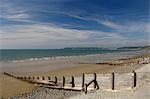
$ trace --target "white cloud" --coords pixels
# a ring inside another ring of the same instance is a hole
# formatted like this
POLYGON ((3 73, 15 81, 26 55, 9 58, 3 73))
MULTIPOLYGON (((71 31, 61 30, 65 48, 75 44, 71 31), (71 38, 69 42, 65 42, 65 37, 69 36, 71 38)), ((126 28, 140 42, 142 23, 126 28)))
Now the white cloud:
POLYGON ((5 18, 10 19, 8 20, 20 21, 31 17, 29 15, 24 13, 19 13, 21 14, 15 14, 9 15, 5 15, 5 18))
POLYGON ((134 22, 130 21, 132 22, 127 22, 123 24, 119 24, 114 22, 110 20, 98 20, 97 22, 100 24, 102 24, 106 26, 107 27, 112 28, 115 32, 119 33, 123 33, 121 34, 126 33, 130 33, 137 34, 138 33, 142 34, 145 33, 143 34, 147 33, 146 34, 150 32, 149 28, 150 24, 146 22, 134 22))
POLYGON ((125 27, 124 31, 135 33, 139 33, 139 32, 143 34, 144 33, 149 33, 149 28, 150 24, 149 23, 139 22, 136 22, 132 23, 128 23, 125 27))
POLYGON ((112 40, 111 42, 113 43, 113 40, 121 40, 125 40, 126 38, 119 35, 115 33, 103 32, 99 31, 85 30, 67 29, 53 25, 10 25, 6 26, 1 26, 1 30, 2 38, 1 40, 4 48, 18 47, 17 48, 25 47, 29 48, 32 47, 34 48, 35 46, 39 47, 44 46, 46 49, 48 46, 53 47, 64 47, 70 45, 68 46, 81 45, 91 45, 92 47, 92 44, 97 45, 101 45, 102 43, 106 44, 103 42, 98 42, 99 41, 108 41, 112 40), (97 41, 98 43, 96 43, 97 41))
MULTIPOLYGON (((113 19, 109 18, 111 16, 103 16, 103 19, 102 16, 96 17, 87 16, 85 17, 86 16, 81 16, 81 15, 75 12, 76 13, 72 12, 73 13, 62 11, 48 11, 44 10, 43 12, 50 13, 57 13, 67 15, 67 16, 75 18, 86 21, 90 21, 97 22, 98 24, 106 26, 106 27, 114 29, 115 32, 119 33, 123 33, 128 32, 133 33, 137 32, 146 33, 144 32, 148 33, 149 31, 148 25, 149 25, 148 23, 140 22, 129 22, 122 24, 117 23, 111 20, 113 19)), ((29 20, 30 17, 33 17, 31 16, 27 13, 28 11, 24 8, 16 6, 11 3, 3 3, 5 4, 1 4, 0 9, 2 9, 2 16, 1 14, 0 18, 3 18, 14 21, 22 21, 24 22, 35 23, 33 24, 38 23, 32 20, 29 20)), ((94 16, 96 16, 95 14, 94 16)))
POLYGON ((94 17, 96 18, 88 16, 85 17, 84 15, 84 17, 79 15, 79 14, 72 13, 60 11, 56 11, 52 12, 47 11, 45 12, 53 13, 57 13, 67 15, 67 16, 75 18, 86 21, 91 21, 96 22, 101 25, 103 25, 114 30, 115 32, 120 33, 149 33, 150 30, 149 29, 150 24, 146 22, 140 22, 136 21, 138 22, 133 22, 131 21, 123 23, 124 24, 117 23, 113 21, 112 22, 112 18, 108 18, 111 16, 103 16, 103 19, 102 16, 98 16, 101 18, 96 17, 98 18, 94 17))
POLYGON ((27 12, 25 8, 16 7, 15 5, 10 4, 4 5, 6 4, 2 4, 0 8, 0 9, 4 9, 2 10, 3 14, 0 17, 1 18, 3 18, 14 21, 22 21, 32 23, 34 23, 33 25, 13 25, 1 26, 0 28, 2 37, 0 42, 2 42, 2 48, 51 48, 55 48, 71 46, 119 46, 147 44, 149 40, 145 39, 133 40, 128 37, 120 36, 124 33, 134 33, 132 34, 139 33, 149 33, 150 24, 142 22, 136 22, 132 23, 130 22, 122 24, 115 23, 114 21, 110 20, 88 17, 84 17, 79 15, 56 11, 53 13, 57 13, 64 14, 71 17, 86 21, 91 21, 96 22, 101 25, 105 25, 106 27, 111 28, 115 31, 111 32, 106 32, 98 31, 86 30, 68 29, 57 26, 53 24, 46 25, 38 24, 37 26, 33 20, 29 20, 30 16, 27 12))
POLYGON ((2 18, 13 21, 23 21, 28 19, 29 17, 30 19, 30 15, 27 13, 26 9, 15 5, 11 3, 4 3, 0 2, 2 3, 0 6, 1 11, 1 15, 0 18, 2 18))
POLYGON ((111 28, 116 29, 123 29, 125 27, 119 24, 117 24, 113 22, 104 20, 102 21, 98 20, 100 21, 96 21, 99 23, 111 28))
POLYGON ((91 35, 102 36, 107 36, 115 38, 117 37, 121 38, 119 37, 122 37, 114 33, 109 33, 97 31, 83 30, 70 29, 66 29, 61 27, 56 26, 40 25, 11 25, 7 26, 3 26, 0 28, 2 28, 1 30, 3 31, 1 31, 3 35, 3 38, 8 37, 12 38, 13 36, 13 38, 17 36, 19 39, 22 35, 22 37, 28 37, 43 38, 41 37, 57 40, 68 40, 72 39, 71 40, 75 39, 76 40, 80 39, 83 40, 88 39, 91 35), (15 34, 17 35, 14 35, 15 34))

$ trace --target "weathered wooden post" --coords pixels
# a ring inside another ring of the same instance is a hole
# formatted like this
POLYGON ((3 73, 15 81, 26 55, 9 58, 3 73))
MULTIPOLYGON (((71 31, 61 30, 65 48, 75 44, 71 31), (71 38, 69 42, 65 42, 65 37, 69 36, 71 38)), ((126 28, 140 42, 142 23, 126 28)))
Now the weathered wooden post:
POLYGON ((115 78, 114 73, 112 73, 112 90, 114 90, 114 82, 115 78))
POLYGON ((30 76, 27 78, 30 79, 30 76))
POLYGON ((48 75, 48 80, 50 80, 50 77, 48 75))
POLYGON ((57 84, 57 77, 55 75, 55 82, 53 83, 57 84))
POLYGON ((83 72, 82 79, 82 88, 84 92, 84 88, 85 78, 85 74, 83 72))
POLYGON ((74 78, 72 75, 72 87, 75 87, 74 78))
POLYGON ((65 85, 65 77, 63 75, 63 88, 65 85))
POLYGON ((132 88, 136 87, 136 84, 137 76, 135 71, 132 71, 132 80, 133 84, 132 82, 132 88))
POLYGON ((94 90, 96 87, 96 73, 94 73, 94 90))
POLYGON ((44 76, 43 75, 42 80, 45 80, 44 76))
POLYGON ((85 95, 87 93, 87 89, 88 85, 86 83, 85 85, 85 95))

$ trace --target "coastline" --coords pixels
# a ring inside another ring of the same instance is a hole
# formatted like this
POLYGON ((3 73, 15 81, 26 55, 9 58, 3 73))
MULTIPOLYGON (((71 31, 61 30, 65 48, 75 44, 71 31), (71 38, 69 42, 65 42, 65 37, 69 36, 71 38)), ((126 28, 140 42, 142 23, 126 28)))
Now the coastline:
MULTIPOLYGON (((125 66, 116 66, 92 64, 79 64, 77 60, 76 61, 68 60, 68 58, 64 60, 64 57, 63 59, 59 59, 52 62, 46 60, 42 61, 20 62, 19 63, 9 62, 2 65, 7 67, 6 69, 2 69, 4 73, 5 72, 8 72, 14 75, 19 76, 38 76, 40 77, 45 76, 45 77, 52 76, 50 77, 58 76, 56 77, 68 76, 68 77, 72 75, 73 76, 81 76, 83 72, 84 73, 93 73, 93 72, 105 74, 113 72, 123 73, 128 72, 130 72, 137 69, 141 67, 143 67, 143 65, 139 65, 131 66, 133 65, 125 66)), ((7 97, 14 96, 21 93, 28 92, 29 92, 35 88, 33 85, 26 82, 19 81, 19 80, 7 77, 5 75, 1 74, 1 94, 0 96, 7 97), (25 87, 22 87, 23 86, 25 87)), ((101 55, 100 57, 102 57, 101 55)), ((81 60, 80 58, 79 60, 81 60)))
POLYGON ((78 63, 96 63, 107 62, 114 61, 118 59, 124 59, 136 56, 145 55, 150 53, 146 51, 139 51, 133 52, 133 51, 131 52, 127 52, 115 53, 109 54, 111 53, 103 54, 94 54, 90 55, 70 56, 63 56, 55 57, 49 58, 51 57, 37 58, 30 58, 26 60, 14 60, 2 61, 1 59, 0 64, 1 64, 0 66, 1 70, 0 73, 7 72, 23 73, 32 72, 45 72, 59 70, 66 68, 77 67, 81 65, 81 64, 78 63))

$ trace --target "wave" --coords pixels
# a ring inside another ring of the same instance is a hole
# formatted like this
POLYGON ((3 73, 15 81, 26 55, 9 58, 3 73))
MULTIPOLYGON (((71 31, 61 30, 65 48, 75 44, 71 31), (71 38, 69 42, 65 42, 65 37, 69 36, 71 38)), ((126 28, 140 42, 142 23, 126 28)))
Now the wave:
POLYGON ((103 55, 101 54, 92 54, 88 55, 84 55, 70 56, 63 56, 49 57, 35 58, 31 58, 19 60, 5 60, 9 62, 15 62, 13 63, 18 62, 30 62, 35 61, 48 60, 61 59, 68 59, 79 58, 91 56, 103 55))

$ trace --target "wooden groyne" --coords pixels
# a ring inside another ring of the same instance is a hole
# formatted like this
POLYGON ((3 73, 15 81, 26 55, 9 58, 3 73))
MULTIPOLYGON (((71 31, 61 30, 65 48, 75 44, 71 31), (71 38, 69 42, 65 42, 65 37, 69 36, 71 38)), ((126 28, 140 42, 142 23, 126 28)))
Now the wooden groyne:
MULTIPOLYGON (((71 76, 69 82, 67 82, 68 77, 66 78, 65 76, 61 77, 62 80, 60 81, 56 76, 52 79, 49 75, 48 77, 42 76, 43 77, 32 76, 16 76, 9 73, 4 72, 4 74, 8 76, 16 79, 21 80, 25 82, 32 83, 32 84, 37 86, 44 87, 52 89, 63 90, 74 91, 78 91, 87 93, 89 91, 94 91, 99 89, 103 87, 103 85, 100 86, 100 83, 108 83, 107 85, 111 90, 115 90, 117 89, 117 85, 119 85, 119 83, 123 83, 119 81, 121 80, 120 79, 124 78, 124 76, 122 77, 120 74, 116 73, 112 73, 108 75, 110 76, 105 75, 99 76, 99 74, 93 73, 92 75, 92 79, 90 75, 88 74, 83 74, 80 81, 77 84, 75 77, 73 76, 71 76), (105 79, 105 81, 102 80, 105 79), (88 82, 87 80, 88 78, 88 82)), ((121 59, 116 61, 118 62, 114 63, 95 63, 97 64, 101 64, 114 65, 135 65, 146 64, 150 63, 150 59, 149 55, 145 56, 140 56, 128 59, 121 59)), ((137 87, 138 83, 137 84, 138 78, 139 77, 148 77, 146 76, 141 76, 137 75, 137 72, 133 71, 131 73, 127 73, 126 72, 127 76, 125 76, 125 78, 130 82, 125 85, 125 86, 129 85, 131 89, 133 89, 137 87), (131 74, 133 75, 130 75, 131 74)), ((149 76, 150 74, 150 72, 144 72, 144 73, 148 73, 149 76)), ((138 72, 138 74, 142 74, 143 72, 138 72)), ((122 86, 118 86, 120 87, 122 86)))
POLYGON ((87 93, 87 91, 94 91, 98 89, 99 89, 99 88, 96 78, 96 73, 94 73, 94 77, 93 80, 92 80, 88 83, 87 84, 84 82, 85 80, 84 74, 85 75, 84 73, 83 75, 81 88, 80 86, 76 86, 74 79, 74 76, 71 77, 71 82, 68 84, 71 84, 71 87, 66 86, 65 79, 67 79, 63 76, 62 86, 59 86, 58 84, 57 77, 55 77, 55 80, 50 80, 50 78, 49 76, 47 81, 44 76, 42 78, 38 77, 29 77, 31 76, 27 77, 26 76, 24 77, 20 77, 14 76, 8 73, 4 72, 5 75, 21 80, 26 82, 31 83, 35 85, 37 85, 41 87, 45 87, 51 89, 63 90, 74 91, 85 91, 83 92, 87 93), (93 88, 88 88, 88 86, 92 84, 93 82, 94 84, 93 88))
MULTIPOLYGON (((74 76, 71 76, 71 81, 68 83, 66 83, 66 77, 64 76, 62 77, 62 81, 59 81, 58 83, 58 78, 56 77, 55 76, 53 80, 49 77, 47 77, 47 78, 43 76, 41 77, 28 76, 27 78, 27 76, 21 77, 12 75, 8 73, 4 72, 5 75, 15 78, 19 80, 21 80, 32 84, 36 86, 45 87, 51 89, 63 90, 72 91, 76 91, 88 93, 88 91, 93 91, 97 90, 103 86, 99 86, 99 80, 96 73, 93 73, 93 77, 91 79, 91 75, 89 78, 88 75, 90 74, 86 75, 88 74, 83 74, 81 78, 82 79, 80 84, 82 84, 79 86, 78 87, 79 83, 78 83, 75 82, 74 76), (66 86, 69 84, 71 86, 66 86), (86 80, 88 79, 88 83, 86 80), (91 80, 89 80, 90 77, 91 80), (93 85, 93 87, 90 86, 93 85)), ((111 75, 110 73, 111 82, 110 80, 111 90, 115 90, 116 82, 117 81, 115 81, 117 77, 117 73, 112 73, 111 75)), ((137 73, 134 71, 133 70, 131 74, 132 78, 132 82, 131 87, 132 89, 136 87, 137 85, 137 73)))
POLYGON ((118 66, 122 66, 126 65, 124 66, 131 65, 144 64, 149 64, 150 62, 150 55, 146 55, 142 56, 136 56, 131 58, 119 59, 115 61, 111 62, 106 62, 94 63, 80 62, 78 63, 81 64, 91 64, 104 65, 118 66))

